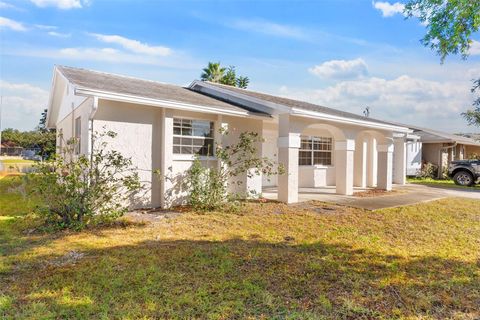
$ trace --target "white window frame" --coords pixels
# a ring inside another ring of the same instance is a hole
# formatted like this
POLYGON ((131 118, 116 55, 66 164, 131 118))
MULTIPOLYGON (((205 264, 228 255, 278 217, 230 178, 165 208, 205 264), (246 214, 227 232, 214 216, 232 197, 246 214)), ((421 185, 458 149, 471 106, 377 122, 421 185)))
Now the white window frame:
POLYGON ((211 120, 205 119, 192 118, 184 117, 178 116, 180 117, 174 117, 173 122, 173 149, 172 151, 175 158, 182 159, 184 158, 189 159, 195 156, 199 156, 201 158, 206 158, 215 157, 215 137, 214 133, 215 127, 215 122, 211 120), (184 120, 191 121, 200 121, 209 123, 210 127, 210 132, 211 136, 208 137, 204 136, 193 135, 193 126, 191 127, 192 133, 191 135, 186 135, 182 134, 182 129, 189 129, 182 126, 184 120), (193 152, 191 153, 181 153, 183 147, 194 147, 193 139, 199 140, 200 139, 204 141, 207 140, 211 140, 211 144, 212 148, 208 154, 202 154, 193 152), (182 138, 192 139, 192 143, 188 145, 182 144, 182 138), (176 129, 180 129, 181 134, 175 133, 176 129), (176 123, 180 121, 181 123, 180 127, 176 123), (181 152, 177 152, 176 148, 180 148, 179 151, 181 152), (180 139, 180 143, 177 142, 179 138, 180 139))
POLYGON ((299 166, 324 166, 324 167, 333 165, 333 142, 334 144, 333 138, 324 136, 301 136, 301 145, 299 149, 299 166), (320 152, 329 153, 330 155, 330 163, 328 164, 317 163, 317 164, 314 162, 315 158, 315 152, 320 152), (328 146, 329 144, 330 148, 329 150, 315 149, 314 146, 314 141, 317 140, 325 140, 323 139, 327 140, 327 144, 328 146), (310 152, 310 164, 301 164, 300 161, 300 156, 301 152, 310 152), (306 140, 310 140, 311 149, 310 147, 309 149, 302 148, 302 143, 306 140))

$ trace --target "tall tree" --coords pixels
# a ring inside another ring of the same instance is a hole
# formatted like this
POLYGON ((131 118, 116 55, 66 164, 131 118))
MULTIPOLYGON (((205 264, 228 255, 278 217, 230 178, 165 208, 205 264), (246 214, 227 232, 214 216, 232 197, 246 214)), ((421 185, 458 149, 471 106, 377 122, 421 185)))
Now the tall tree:
POLYGON ((39 131, 44 131, 48 130, 47 127, 47 117, 48 109, 44 109, 42 113, 41 114, 41 118, 40 118, 38 127, 37 127, 39 131))
MULTIPOLYGON (((410 0, 405 7, 405 12, 408 17, 418 17, 422 23, 426 25, 427 34, 420 40, 423 45, 430 48, 439 55, 442 63, 444 62, 446 57, 451 54, 459 54, 465 59, 468 57, 470 48, 473 42, 472 35, 480 30, 480 0, 410 0)), ((471 125, 475 125, 480 127, 480 97, 473 102, 474 109, 468 110, 462 114, 471 125)), ((473 80, 474 84, 472 88, 473 93, 480 91, 480 76, 478 80, 473 80)))
POLYGON ((47 129, 47 118, 48 110, 44 109, 39 120, 39 124, 34 132, 35 139, 37 140, 37 145, 41 150, 41 154, 43 158, 49 158, 55 153, 56 149, 56 129, 47 129))
POLYGON ((435 51, 440 57, 442 63, 449 54, 461 54, 464 59, 469 55, 468 51, 472 43, 472 35, 479 30, 480 24, 480 1, 476 0, 410 0, 405 7, 405 12, 408 17, 417 17, 426 27, 427 32, 421 40, 421 43, 435 51))
POLYGON ((236 75, 236 71, 234 66, 229 66, 226 72, 220 81, 220 83, 227 85, 234 86, 236 86, 236 79, 237 79, 236 75))
POLYGON ((205 81, 216 82, 214 83, 219 83, 224 76, 226 68, 222 68, 220 65, 220 62, 209 62, 207 67, 203 69, 202 68, 201 80, 205 81))
POLYGON ((250 78, 241 76, 236 79, 236 83, 237 87, 244 89, 246 89, 249 83, 249 79, 250 78))
MULTIPOLYGON (((480 127, 480 95, 478 95, 474 101, 473 104, 474 109, 470 109, 465 112, 462 113, 462 116, 465 118, 469 125, 472 125, 480 127)), ((476 79, 478 80, 474 80, 474 85, 471 91, 474 93, 480 91, 480 79, 476 79)))
POLYGON ((206 81, 223 84, 231 86, 236 86, 242 88, 247 88, 249 81, 248 77, 241 76, 237 77, 235 66, 230 66, 227 68, 222 67, 218 61, 217 63, 209 62, 206 68, 202 69, 201 80, 206 81))
POLYGON ((56 147, 56 133, 55 129, 46 129, 46 108, 42 114, 38 125, 36 129, 32 131, 20 131, 16 129, 9 128, 2 130, 1 143, 10 146, 14 146, 26 148, 39 148, 42 158, 48 158, 55 153, 56 147))

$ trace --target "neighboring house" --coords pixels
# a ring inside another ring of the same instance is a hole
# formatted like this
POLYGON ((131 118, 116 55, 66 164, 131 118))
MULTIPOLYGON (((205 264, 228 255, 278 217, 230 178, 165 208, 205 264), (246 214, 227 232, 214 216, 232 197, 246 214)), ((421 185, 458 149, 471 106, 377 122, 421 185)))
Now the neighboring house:
POLYGON ((337 194, 352 195, 354 186, 363 187, 369 186, 390 190, 393 183, 404 184, 406 174, 406 141, 411 130, 407 127, 304 102, 202 81, 193 81, 188 88, 82 69, 57 66, 54 70, 52 86, 48 108, 48 127, 57 129, 65 139, 77 137, 80 142, 78 153, 90 155, 92 148, 92 134, 105 128, 119 133, 110 146, 131 159, 139 169, 142 182, 149 187, 138 206, 142 205, 168 207, 185 201, 186 194, 180 183, 197 153, 205 165, 217 166, 213 145, 227 145, 236 140, 241 132, 252 131, 259 133, 266 141, 259 148, 259 154, 272 158, 285 166, 286 173, 268 181, 261 177, 243 177, 244 183, 239 187, 261 193, 264 186, 278 186, 278 200, 289 203, 297 202, 299 187, 318 188, 335 185, 337 194), (230 134, 225 136, 218 133, 220 127, 227 127, 230 134), (161 171, 160 179, 153 172, 157 169, 161 171))
POLYGON ((461 160, 470 158, 476 156, 480 156, 480 142, 469 138, 425 128, 413 126, 408 126, 414 131, 414 135, 420 136, 421 148, 421 158, 423 162, 429 162, 435 165, 439 168, 438 173, 438 177, 442 177, 442 172, 448 167, 448 163, 453 160, 461 160))
POLYGON ((417 176, 420 171, 422 167, 422 143, 418 135, 409 135, 406 145, 406 176, 417 176))

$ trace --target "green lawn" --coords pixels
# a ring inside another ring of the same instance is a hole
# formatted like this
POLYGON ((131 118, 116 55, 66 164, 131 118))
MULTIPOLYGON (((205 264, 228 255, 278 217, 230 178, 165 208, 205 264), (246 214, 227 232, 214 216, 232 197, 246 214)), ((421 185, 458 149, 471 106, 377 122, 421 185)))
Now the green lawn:
POLYGON ((477 319, 480 315, 480 201, 464 199, 447 199, 420 205, 372 212, 317 203, 307 206, 290 206, 274 203, 250 204, 239 214, 186 212, 178 217, 145 224, 128 223, 76 232, 45 234, 32 231, 38 223, 33 215, 28 215, 34 204, 5 191, 16 183, 7 177, 0 181, 0 319, 165 319, 240 319, 477 319))
POLYGON ((410 183, 427 185, 432 186, 451 188, 477 189, 480 190, 480 184, 475 185, 471 187, 456 185, 453 180, 448 179, 442 180, 437 180, 429 178, 409 178, 406 180, 410 183))
POLYGON ((35 161, 23 159, 2 159, 4 160, 0 160, 0 162, 1 162, 6 165, 9 164, 14 164, 18 163, 23 164, 34 164, 35 162, 35 161))

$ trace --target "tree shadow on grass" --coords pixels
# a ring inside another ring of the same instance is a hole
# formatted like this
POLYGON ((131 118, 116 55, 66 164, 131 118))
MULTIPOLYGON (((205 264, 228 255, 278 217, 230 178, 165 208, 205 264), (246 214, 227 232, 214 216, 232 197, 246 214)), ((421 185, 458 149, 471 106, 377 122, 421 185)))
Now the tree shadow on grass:
POLYGON ((322 243, 299 245, 233 239, 219 242, 203 241, 148 241, 133 245, 83 251, 84 257, 68 265, 55 266, 44 263, 56 258, 52 256, 36 257, 29 262, 35 272, 25 273, 15 281, 8 284, 4 293, 12 301, 10 309, 4 311, 4 317, 27 318, 33 314, 38 318, 101 318, 220 318, 312 318, 366 319, 408 316, 427 316, 440 319, 455 317, 479 317, 480 295, 479 264, 433 257, 408 258, 355 249, 347 246, 322 243))

